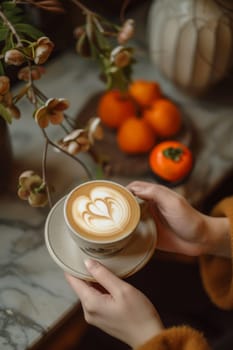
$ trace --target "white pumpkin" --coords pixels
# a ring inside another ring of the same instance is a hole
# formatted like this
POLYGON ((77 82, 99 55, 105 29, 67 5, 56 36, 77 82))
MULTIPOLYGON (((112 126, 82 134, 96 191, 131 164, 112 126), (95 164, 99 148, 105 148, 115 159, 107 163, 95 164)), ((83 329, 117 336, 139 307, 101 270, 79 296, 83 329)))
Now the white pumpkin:
POLYGON ((232 66, 233 48, 233 7, 232 0, 157 0, 152 3, 149 13, 148 22, 149 48, 151 59, 162 72, 162 73, 179 87, 192 94, 201 94, 207 90, 211 86, 221 80, 229 71, 232 66))

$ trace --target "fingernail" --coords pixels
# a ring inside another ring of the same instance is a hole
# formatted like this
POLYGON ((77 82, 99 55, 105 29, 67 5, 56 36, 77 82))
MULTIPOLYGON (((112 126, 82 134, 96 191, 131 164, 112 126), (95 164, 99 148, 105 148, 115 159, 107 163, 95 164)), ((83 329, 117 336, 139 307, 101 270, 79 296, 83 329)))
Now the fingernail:
POLYGON ((99 263, 95 260, 91 259, 87 258, 89 259, 85 259, 84 263, 87 269, 90 270, 93 268, 95 268, 98 264, 99 263))

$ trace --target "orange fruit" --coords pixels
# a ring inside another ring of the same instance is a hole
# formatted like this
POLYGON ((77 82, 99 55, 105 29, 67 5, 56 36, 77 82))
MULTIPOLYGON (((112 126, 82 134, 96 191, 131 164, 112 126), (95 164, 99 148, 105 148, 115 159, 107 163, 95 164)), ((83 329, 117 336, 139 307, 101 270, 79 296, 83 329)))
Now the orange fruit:
POLYGON ((151 81, 141 80, 136 80, 129 84, 128 91, 132 98, 137 102, 139 106, 143 107, 143 108, 148 106, 154 101, 162 97, 162 95, 159 84, 155 82, 151 81))
POLYGON ((117 143, 119 148, 124 152, 130 154, 139 154, 148 152, 152 148, 156 141, 156 137, 153 131, 144 120, 133 116, 126 120, 120 127, 117 132, 117 143))
POLYGON ((104 93, 100 98, 98 102, 97 111, 98 115, 101 119, 102 123, 111 128, 117 128, 128 118, 136 113, 136 108, 134 104, 130 98, 125 94, 124 94, 118 90, 109 90, 104 93))
POLYGON ((171 101, 167 99, 160 99, 155 101, 151 106, 143 111, 143 119, 153 128, 155 132, 158 136, 167 138, 173 136, 178 133, 181 128, 182 122, 181 112, 179 108, 171 101))
POLYGON ((190 172, 192 168, 193 164, 193 158, 191 150, 186 146, 180 142, 172 140, 168 140, 157 144, 151 151, 149 157, 149 163, 151 168, 153 172, 161 178, 170 182, 176 182, 181 180, 185 178, 190 172))

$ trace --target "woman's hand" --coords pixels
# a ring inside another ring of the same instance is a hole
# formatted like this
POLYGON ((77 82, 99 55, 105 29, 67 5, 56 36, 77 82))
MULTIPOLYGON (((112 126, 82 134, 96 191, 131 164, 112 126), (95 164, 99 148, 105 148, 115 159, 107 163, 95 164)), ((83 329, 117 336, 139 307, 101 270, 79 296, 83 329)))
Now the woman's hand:
POLYGON ((87 260, 85 263, 88 270, 99 285, 95 287, 94 283, 89 283, 66 274, 66 278, 79 297, 83 308, 86 321, 91 324, 101 329, 105 332, 134 348, 138 347, 155 335, 159 333, 163 328, 162 324, 155 308, 146 296, 138 290, 113 274, 96 260, 87 260))
POLYGON ((183 197, 174 191, 160 185, 146 182, 134 181, 126 187, 136 196, 149 202, 149 206, 153 217, 157 226, 158 234, 158 243, 157 247, 161 250, 193 256, 197 256, 203 254, 212 254, 226 257, 230 257, 230 224, 228 218, 224 217, 220 218, 207 216, 194 209, 183 197))

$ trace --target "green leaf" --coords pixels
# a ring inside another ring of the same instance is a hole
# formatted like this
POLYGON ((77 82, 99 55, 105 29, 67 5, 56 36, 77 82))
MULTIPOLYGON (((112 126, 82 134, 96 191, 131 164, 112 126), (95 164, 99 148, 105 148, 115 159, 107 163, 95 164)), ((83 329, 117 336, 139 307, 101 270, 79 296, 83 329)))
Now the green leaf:
POLYGON ((11 1, 6 1, 2 3, 1 6, 5 14, 7 13, 8 14, 18 15, 19 14, 23 14, 23 9, 18 6, 17 6, 15 2, 11 1))
POLYGON ((11 123, 12 121, 12 117, 11 115, 5 107, 5 105, 4 107, 1 103, 0 106, 0 117, 4 117, 2 118, 6 120, 6 122, 11 123))
POLYGON ((12 42, 11 37, 9 34, 8 37, 6 39, 4 44, 5 44, 1 51, 1 54, 5 54, 6 51, 12 49, 13 45, 12 47, 12 42))
POLYGON ((126 91, 128 87, 129 81, 130 81, 128 76, 124 74, 124 71, 120 69, 114 73, 111 74, 112 80, 112 84, 111 88, 116 88, 122 91, 126 91))
MULTIPOLYGON (((2 4, 2 7, 4 14, 7 18, 12 24, 20 23, 24 22, 25 15, 20 7, 16 6, 16 4, 11 1, 12 2, 7 1, 2 4)), ((0 20, 0 24, 2 22, 1 18, 0 20)))
POLYGON ((111 52, 112 49, 110 45, 108 40, 105 37, 98 29, 99 28, 95 28, 95 45, 100 49, 103 51, 105 50, 111 52))
POLYGON ((1 27, 0 30, 0 41, 2 41, 6 39, 8 35, 9 29, 7 28, 1 27))
POLYGON ((5 10, 9 10, 9 11, 13 10, 16 6, 16 4, 11 1, 3 1, 2 6, 3 9, 5 10))
POLYGON ((44 34, 39 30, 33 26, 29 24, 19 23, 14 25, 17 32, 24 34, 25 34, 29 37, 33 39, 37 39, 42 36, 44 36, 44 34))

